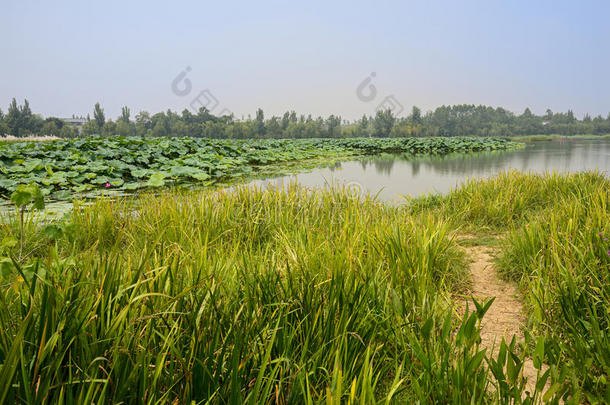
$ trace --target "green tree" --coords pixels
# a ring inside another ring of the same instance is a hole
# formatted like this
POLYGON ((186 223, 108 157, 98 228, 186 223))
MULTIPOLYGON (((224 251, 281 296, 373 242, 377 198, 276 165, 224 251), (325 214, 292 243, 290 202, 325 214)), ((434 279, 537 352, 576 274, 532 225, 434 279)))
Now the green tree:
POLYGON ((94 120, 99 130, 102 130, 103 127, 106 122, 104 111, 101 107, 99 102, 97 102, 94 107, 94 120))
POLYGON ((32 128, 29 128, 30 121, 32 117, 32 112, 27 99, 25 99, 24 102, 23 106, 21 108, 21 120, 22 118, 23 126, 27 128, 26 129, 30 130, 32 128))
POLYGON ((369 120, 365 113, 361 119, 358 124, 358 127, 356 131, 356 136, 368 137, 370 136, 369 127, 369 120))
POLYGON ((281 127, 282 131, 285 131, 287 128, 290 122, 290 114, 289 112, 285 112, 282 117, 281 123, 281 127))
POLYGON ((150 114, 146 111, 140 111, 135 117, 136 124, 139 124, 146 125, 151 123, 151 118, 150 114))
POLYGON ((210 113, 208 109, 205 107, 200 107, 197 114, 196 118, 196 122, 201 124, 210 121, 212 121, 212 122, 216 121, 216 117, 210 113))
POLYGON ((77 129, 71 126, 67 125, 63 125, 58 135, 62 138, 74 138, 78 137, 79 134, 77 129))
POLYGON ((49 122, 53 122, 57 127, 59 129, 61 129, 64 125, 64 121, 59 118, 55 117, 49 117, 44 120, 44 122, 45 124, 49 122))
POLYGON ((22 106, 18 106, 15 98, 13 98, 10 105, 6 116, 5 121, 9 128, 9 131, 11 135, 20 137, 39 132, 43 124, 43 120, 38 116, 33 114, 27 98, 22 106))
POLYGON ((341 117, 337 116, 335 116, 331 114, 326 120, 326 126, 328 137, 333 138, 339 138, 341 135, 341 117))
POLYGON ((5 121, 5 116, 1 109, 0 110, 0 136, 3 136, 9 133, 9 128, 6 122, 5 121))
POLYGON ((101 134, 101 132, 100 128, 95 120, 89 120, 83 125, 82 130, 82 134, 86 136, 97 135, 101 134))
POLYGON ((119 121, 126 123, 129 123, 130 121, 130 110, 127 106, 123 106, 121 111, 121 115, 118 120, 119 121))
POLYGON ((138 136, 147 136, 151 135, 152 130, 153 126, 150 114, 146 111, 140 111, 135 117, 135 134, 138 136))
POLYGON ((184 122, 180 120, 175 120, 177 121, 172 122, 170 136, 177 137, 184 137, 189 135, 188 132, 188 127, 184 122))
POLYGON ((378 137, 388 137, 395 123, 396 119, 393 114, 392 110, 388 109, 386 110, 378 110, 374 119, 373 120, 373 130, 374 128, 373 136, 378 137))
POLYGON ((20 136, 21 122, 21 111, 17 104, 16 99, 12 97, 12 100, 8 108, 8 111, 6 117, 6 123, 8 127, 9 134, 15 136, 20 136))
POLYGON ((412 112, 409 118, 413 123, 417 125, 421 125, 422 123, 422 118, 421 109, 416 106, 413 106, 412 108, 412 112))
POLYGON ((131 136, 135 135, 136 129, 135 131, 135 126, 133 123, 124 121, 121 116, 121 118, 116 122, 116 134, 123 136, 131 136))
POLYGON ((158 137, 167 136, 168 133, 163 122, 159 120, 155 123, 151 133, 153 137, 158 137))
POLYGON ((259 137, 263 137, 266 131, 264 119, 264 115, 263 111, 260 107, 256 112, 256 132, 259 137))
POLYGON ((103 136, 109 137, 112 136, 117 135, 117 124, 111 120, 107 120, 109 121, 106 121, 102 128, 101 132, 103 136))
POLYGON ((266 132, 269 138, 280 138, 282 134, 282 130, 281 125, 278 119, 278 117, 273 116, 266 124, 266 132))
POLYGON ((56 137, 60 135, 60 130, 54 121, 46 121, 43 126, 41 130, 41 135, 48 136, 56 136, 56 137))
POLYGON ((19 116, 18 121, 16 133, 20 134, 15 136, 25 136, 34 133, 36 129, 36 125, 34 123, 33 115, 27 99, 25 99, 23 105, 18 107, 19 111, 19 116))

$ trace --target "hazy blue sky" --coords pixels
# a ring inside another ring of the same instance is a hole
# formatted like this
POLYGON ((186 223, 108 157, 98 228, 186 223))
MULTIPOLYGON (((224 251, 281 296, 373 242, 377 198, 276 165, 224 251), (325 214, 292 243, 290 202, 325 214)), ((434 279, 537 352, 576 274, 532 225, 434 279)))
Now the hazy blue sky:
POLYGON ((372 113, 385 96, 393 95, 408 111, 414 103, 426 111, 442 104, 470 103, 502 106, 519 113, 528 105, 534 112, 574 110, 580 117, 584 112, 605 115, 610 111, 610 2, 606 1, 353 1, 259 2, 203 1, 194 2, 116 1, 0 1, 0 107, 4 112, 11 98, 28 99, 34 111, 44 115, 67 116, 90 112, 94 103, 99 100, 110 118, 118 115, 123 104, 135 111, 184 110, 202 90, 208 89, 220 102, 213 113, 225 108, 240 116, 251 114, 260 106, 267 114, 293 109, 300 113, 326 114, 335 113, 349 119, 372 113), (170 90, 173 79, 188 66, 192 69, 187 76, 193 87, 189 95, 179 96, 170 90), (356 96, 356 87, 373 72, 377 73, 372 82, 378 92, 374 100, 365 103, 356 96))

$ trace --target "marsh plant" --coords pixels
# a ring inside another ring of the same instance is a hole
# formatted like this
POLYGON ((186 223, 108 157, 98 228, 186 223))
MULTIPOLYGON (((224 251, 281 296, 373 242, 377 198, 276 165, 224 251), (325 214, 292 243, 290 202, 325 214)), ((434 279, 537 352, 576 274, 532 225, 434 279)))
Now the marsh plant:
POLYGON ((144 189, 178 184, 203 187, 223 182, 229 182, 283 169, 291 163, 290 169, 294 172, 305 169, 313 162, 319 164, 330 159, 337 159, 383 152, 403 152, 412 155, 442 155, 453 152, 473 152, 487 150, 505 150, 515 148, 520 144, 497 138, 398 138, 302 139, 228 140, 180 137, 171 138, 111 137, 91 137, 43 142, 22 142, 0 143, 0 163, 3 168, 0 174, 0 198, 7 198, 21 183, 36 184, 48 198, 59 200, 71 199, 75 195, 95 194, 102 189, 124 193, 144 189))
MULTIPOLYGON (((406 210, 356 195, 348 189, 315 191, 293 185, 283 190, 239 188, 231 192, 170 193, 146 196, 134 202, 100 199, 92 205, 76 206, 68 220, 74 230, 53 238, 40 231, 37 241, 46 240, 46 251, 39 250, 38 268, 26 279, 16 269, 3 275, 0 322, 0 401, 38 403, 318 403, 415 401, 438 402, 491 401, 485 351, 478 346, 479 325, 486 305, 459 318, 451 310, 450 293, 465 289, 465 261, 447 222, 432 215, 409 215, 406 210)), ((11 233, 10 223, 1 232, 11 233)))
POLYGON ((544 381, 553 381, 544 398, 550 402, 555 395, 571 403, 610 403, 610 391, 608 381, 610 377, 610 260, 608 238, 604 235, 610 235, 610 183, 604 174, 596 172, 569 174, 548 173, 538 174, 511 171, 489 179, 472 180, 446 196, 433 196, 417 199, 411 203, 411 212, 435 212, 440 217, 449 218, 455 227, 482 235, 499 235, 498 271, 508 280, 519 283, 524 297, 528 320, 526 335, 529 341, 528 352, 550 365, 544 381))
MULTIPOLYGON (((389 206, 347 188, 312 190, 293 185, 265 190, 242 186, 229 191, 170 191, 127 199, 99 199, 89 205, 76 204, 70 215, 50 229, 33 222, 23 248, 36 254, 3 264, 0 304, 0 402, 9 403, 418 403, 474 403, 603 402, 608 394, 605 385, 608 372, 608 321, 607 244, 598 233, 607 234, 607 179, 596 172, 576 175, 536 175, 513 172, 466 185, 445 196, 431 197, 402 206, 389 206), (493 301, 472 301, 468 311, 455 311, 455 295, 468 292, 468 265, 456 234, 477 229, 481 233, 506 232, 499 261, 506 278, 519 281, 526 294, 531 328, 525 345, 515 339, 498 342, 500 350, 494 356, 480 345, 480 324, 493 301), (534 393, 527 389, 521 374, 526 358, 532 358, 539 373, 534 393)), ((16 223, 9 221, 0 226, 2 238, 15 235, 16 223)))

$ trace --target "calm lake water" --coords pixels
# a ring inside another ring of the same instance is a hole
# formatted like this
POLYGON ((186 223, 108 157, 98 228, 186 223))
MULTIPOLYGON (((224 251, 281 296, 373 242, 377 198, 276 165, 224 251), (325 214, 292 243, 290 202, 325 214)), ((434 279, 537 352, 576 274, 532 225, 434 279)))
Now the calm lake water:
MULTIPOLYGON (((478 178, 491 176, 503 170, 516 169, 538 172, 550 171, 573 172, 596 169, 605 172, 610 172, 610 140, 575 140, 573 141, 551 141, 530 143, 525 149, 513 151, 499 151, 474 154, 457 154, 440 157, 417 157, 391 154, 377 155, 356 160, 336 163, 332 166, 322 167, 306 173, 253 181, 248 184, 266 187, 280 185, 295 181, 307 187, 323 187, 332 184, 339 185, 344 184, 363 192, 367 192, 377 196, 381 201, 396 202, 402 201, 402 196, 415 196, 428 193, 445 193, 469 178, 478 178)), ((73 205, 69 202, 47 202, 45 213, 50 218, 57 218, 70 210, 73 205)), ((0 205, 0 217, 15 210, 7 201, 0 205)))
POLYGON ((502 151, 434 157, 413 158, 402 155, 382 155, 364 158, 358 160, 338 163, 306 173, 255 181, 251 183, 261 186, 278 185, 294 181, 308 187, 317 187, 332 184, 345 184, 373 194, 377 194, 379 199, 385 201, 400 201, 404 195, 415 196, 428 193, 445 193, 469 178, 478 178, 491 176, 503 170, 517 169, 526 171, 541 172, 549 171, 572 172, 596 169, 605 172, 610 171, 610 140, 574 140, 572 141, 552 141, 531 143, 524 149, 513 151, 502 151))

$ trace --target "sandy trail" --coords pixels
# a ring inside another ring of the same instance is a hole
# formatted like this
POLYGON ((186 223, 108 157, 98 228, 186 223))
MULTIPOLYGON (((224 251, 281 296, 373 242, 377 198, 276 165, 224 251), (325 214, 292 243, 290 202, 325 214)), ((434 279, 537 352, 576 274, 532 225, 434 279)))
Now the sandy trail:
MULTIPOLYGON (((470 266, 472 282, 470 295, 480 302, 489 298, 496 297, 482 321, 481 338, 481 345, 496 357, 503 337, 508 344, 515 335, 518 341, 524 340, 521 328, 525 320, 523 313, 522 299, 516 287, 512 284, 501 279, 495 271, 491 255, 493 251, 489 247, 481 246, 465 247, 467 253, 473 261, 470 266)), ((538 372, 535 368, 531 359, 526 359, 523 369, 523 375, 527 380, 526 390, 533 394, 538 372)), ((474 305, 469 297, 462 305, 469 303, 470 309, 474 305)))

